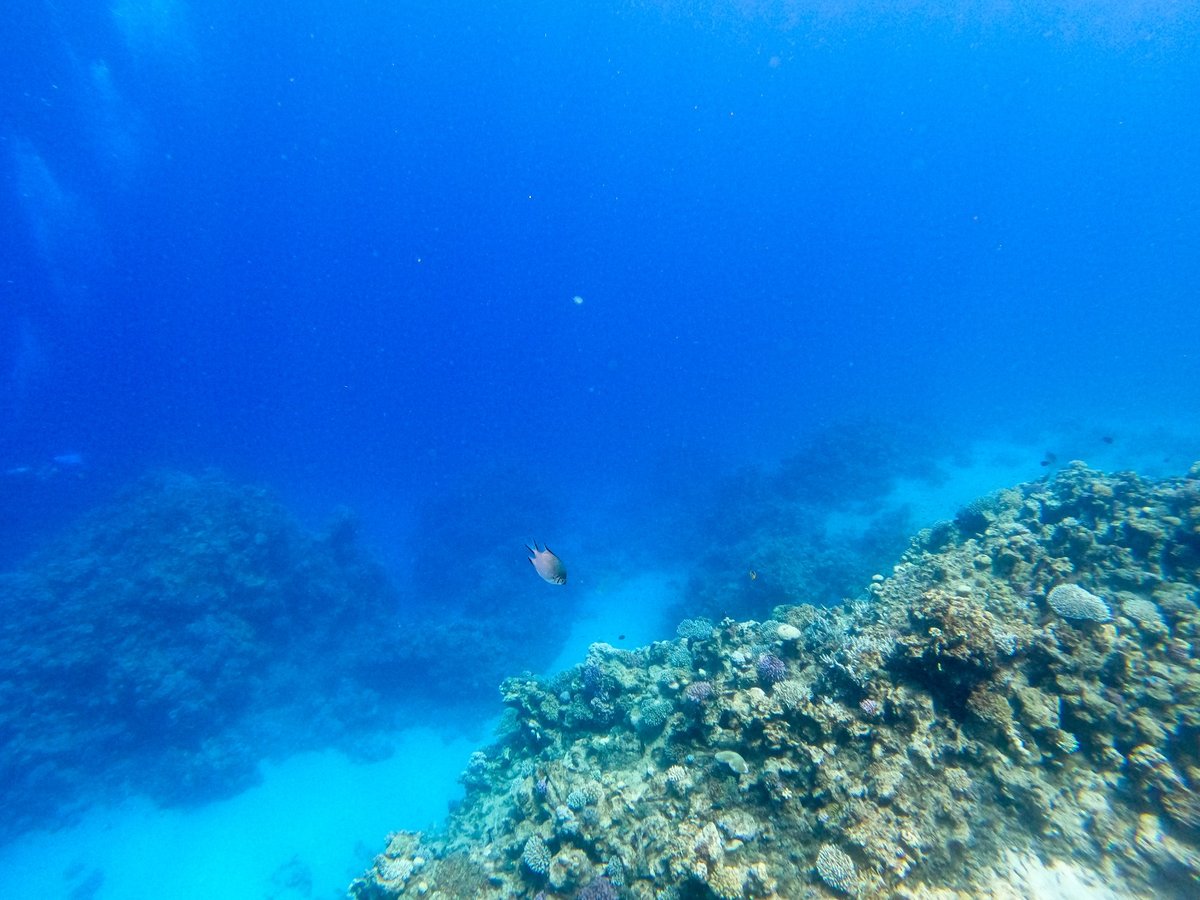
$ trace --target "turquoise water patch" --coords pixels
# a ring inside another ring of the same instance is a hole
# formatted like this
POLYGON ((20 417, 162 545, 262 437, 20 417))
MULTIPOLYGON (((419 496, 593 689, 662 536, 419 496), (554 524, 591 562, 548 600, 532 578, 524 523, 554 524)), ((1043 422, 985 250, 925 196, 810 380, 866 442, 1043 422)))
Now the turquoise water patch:
POLYGON ((299 755, 278 764, 264 764, 262 784, 231 799, 190 810, 163 810, 142 799, 89 813, 76 825, 59 831, 28 834, 0 849, 0 879, 6 898, 76 897, 80 900, 133 900, 146 897, 201 898, 208 900, 281 900, 344 897, 346 886, 382 848, 386 833, 401 828, 422 829, 443 820, 449 802, 461 793, 456 781, 477 741, 450 737, 420 726, 397 734, 394 753, 388 760, 363 764, 332 751, 299 755))
POLYGON ((676 602, 682 591, 682 575, 665 571, 636 572, 625 578, 610 576, 591 587, 582 602, 579 615, 572 621, 571 631, 555 661, 547 669, 548 673, 559 672, 583 661, 591 644, 597 642, 609 643, 615 647, 632 650, 658 640, 673 638, 677 622, 669 620, 668 609, 676 602))

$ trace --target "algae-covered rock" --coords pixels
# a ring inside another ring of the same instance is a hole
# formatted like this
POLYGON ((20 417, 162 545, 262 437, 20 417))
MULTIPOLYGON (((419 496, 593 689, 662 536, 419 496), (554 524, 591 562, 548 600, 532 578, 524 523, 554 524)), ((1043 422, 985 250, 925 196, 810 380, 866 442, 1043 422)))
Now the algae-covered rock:
MULTIPOLYGON (((450 860, 469 859, 485 877, 475 897, 568 899, 597 881, 623 898, 1029 897, 1045 879, 1098 896, 1188 898, 1200 892, 1200 466, 1182 478, 1149 481, 1127 472, 1107 476, 1074 462, 1048 480, 996 493, 949 524, 921 531, 887 577, 874 578, 862 596, 834 608, 780 606, 767 622, 689 622, 674 640, 630 652, 595 646, 586 661, 550 685, 531 678, 506 682, 505 699, 521 722, 472 765, 465 801, 421 851, 430 896, 456 897, 450 860), (537 834, 552 852, 549 883, 520 864, 522 849, 537 834), (572 713, 553 718, 542 700, 549 693, 569 695, 572 713), (596 801, 580 803, 589 784, 598 790, 596 801)), ((396 897, 378 864, 351 888, 358 898, 396 897)))

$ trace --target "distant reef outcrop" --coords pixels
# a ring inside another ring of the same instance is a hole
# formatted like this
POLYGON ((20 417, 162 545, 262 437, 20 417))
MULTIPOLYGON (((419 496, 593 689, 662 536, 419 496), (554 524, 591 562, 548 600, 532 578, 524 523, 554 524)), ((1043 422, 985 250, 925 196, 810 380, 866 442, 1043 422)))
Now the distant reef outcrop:
MULTIPOLYGON (((359 757, 387 754, 386 732, 402 723, 416 692, 404 687, 417 682, 422 703, 450 695, 458 702, 493 702, 496 679, 478 692, 461 676, 462 637, 448 629, 403 627, 405 603, 382 569, 359 549, 354 515, 340 511, 323 533, 310 534, 265 490, 231 482, 217 473, 160 472, 140 479, 12 572, 0 576, 0 778, 6 804, 0 839, 32 826, 54 824, 92 803, 141 793, 163 804, 190 804, 236 793, 256 780, 260 760, 311 749, 340 747, 359 757)), ((511 672, 514 661, 497 654, 511 672)))
POLYGON ((865 596, 837 607, 779 606, 767 621, 684 620, 677 639, 630 651, 594 644, 584 662, 554 678, 510 677, 502 686, 507 708, 499 739, 473 756, 463 776, 467 797, 438 833, 398 832, 350 891, 355 898, 537 898, 543 900, 873 897, 956 898, 1054 896, 1195 897, 1200 885, 1200 463, 1184 477, 1150 481, 1131 473, 1103 474, 1074 462, 1048 480, 1002 491, 963 508, 956 518, 920 532, 888 576, 876 576, 865 596))

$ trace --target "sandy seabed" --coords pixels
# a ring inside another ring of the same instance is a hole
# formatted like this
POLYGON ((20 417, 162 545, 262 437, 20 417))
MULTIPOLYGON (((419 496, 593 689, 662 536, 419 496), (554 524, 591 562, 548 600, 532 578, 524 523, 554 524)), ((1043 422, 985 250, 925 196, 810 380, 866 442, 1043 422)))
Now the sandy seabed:
POLYGON ((231 799, 188 810, 163 810, 142 799, 91 811, 78 824, 58 831, 29 833, 0 849, 0 883, 8 900, 56 897, 84 900, 134 900, 157 897, 247 900, 344 897, 347 884, 376 853, 385 834, 398 827, 423 828, 444 818, 448 802, 460 792, 456 780, 477 742, 459 737, 449 739, 429 728, 415 727, 396 734, 394 755, 381 762, 358 763, 335 751, 302 754, 278 764, 263 764, 263 783, 231 799))

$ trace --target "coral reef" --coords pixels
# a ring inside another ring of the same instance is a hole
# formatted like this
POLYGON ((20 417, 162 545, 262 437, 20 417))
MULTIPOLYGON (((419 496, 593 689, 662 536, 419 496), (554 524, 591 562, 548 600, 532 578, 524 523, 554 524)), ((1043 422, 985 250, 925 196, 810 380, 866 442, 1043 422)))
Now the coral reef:
POLYGON ((1047 595, 1047 604, 1056 612, 1065 618, 1103 622, 1111 620, 1111 612, 1107 604, 1100 598, 1075 584, 1062 584, 1053 588, 1047 595))
POLYGON ((5 786, 4 835, 70 814, 70 807, 136 791, 164 803, 191 803, 238 791, 255 780, 261 758, 335 745, 365 757, 388 752, 369 737, 394 725, 400 702, 392 672, 419 665, 397 624, 398 594, 358 548, 354 516, 340 510, 325 534, 305 533, 265 490, 230 483, 214 472, 199 476, 165 472, 142 479, 80 521, 18 570, 0 576, 0 601, 6 613, 0 637, 0 780, 5 786))
POLYGON ((860 589, 868 577, 903 551, 914 528, 907 507, 879 503, 904 478, 936 479, 935 460, 943 450, 929 431, 868 420, 827 423, 801 438, 797 450, 773 470, 748 468, 718 482, 705 503, 708 514, 696 517, 690 504, 677 530, 689 538, 677 554, 692 573, 685 594, 674 611, 678 617, 704 615, 715 617, 760 618, 777 605, 802 601, 827 606, 860 589))
POLYGON ((555 678, 511 677, 501 686, 506 709, 497 743, 474 755, 463 775, 466 798, 439 834, 397 833, 350 892, 358 899, 535 897, 550 900, 594 895, 663 900, 699 898, 937 897, 1026 896, 1031 884, 1104 885, 1122 897, 1192 897, 1200 884, 1200 463, 1184 477, 1149 482, 1131 473, 1104 475, 1072 462, 1051 479, 998 493, 966 514, 918 533, 890 573, 873 578, 866 595, 837 607, 779 606, 768 621, 686 622, 677 639, 630 651, 596 643, 583 663, 555 678), (1103 603, 1111 615, 1064 616, 1060 585, 1072 585, 1103 603))

